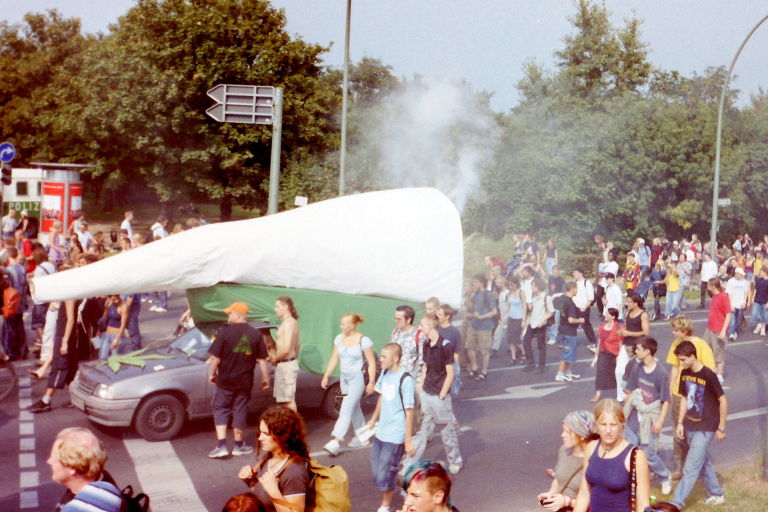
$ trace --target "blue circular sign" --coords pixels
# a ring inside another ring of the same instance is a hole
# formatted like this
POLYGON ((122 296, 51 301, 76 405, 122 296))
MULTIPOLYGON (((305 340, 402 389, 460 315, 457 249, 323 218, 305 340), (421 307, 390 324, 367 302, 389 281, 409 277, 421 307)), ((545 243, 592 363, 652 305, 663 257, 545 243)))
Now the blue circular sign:
POLYGON ((9 142, 3 142, 0 146, 0 161, 6 163, 11 162, 14 158, 16 154, 15 148, 13 144, 9 142))

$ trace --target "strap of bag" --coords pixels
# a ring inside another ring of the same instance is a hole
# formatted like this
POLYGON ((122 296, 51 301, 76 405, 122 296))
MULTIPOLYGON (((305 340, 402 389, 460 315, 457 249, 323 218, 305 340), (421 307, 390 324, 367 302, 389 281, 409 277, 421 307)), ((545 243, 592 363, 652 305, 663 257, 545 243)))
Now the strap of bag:
POLYGON ((560 494, 564 494, 564 492, 573 479, 578 473, 582 471, 583 467, 579 466, 568 479, 562 487, 560 491, 560 494))
POLYGON ((636 503, 637 495, 636 497, 637 485, 636 462, 638 447, 633 447, 631 452, 630 459, 630 499, 631 511, 634 512, 636 509, 636 503))

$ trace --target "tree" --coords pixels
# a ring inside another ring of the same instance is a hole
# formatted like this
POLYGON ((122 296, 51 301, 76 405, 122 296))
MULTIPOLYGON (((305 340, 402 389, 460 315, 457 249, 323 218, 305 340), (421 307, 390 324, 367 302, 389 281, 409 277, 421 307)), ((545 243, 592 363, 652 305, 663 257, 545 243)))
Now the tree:
MULTIPOLYGON (((100 44, 86 54, 83 76, 73 77, 75 97, 82 96, 82 101, 71 101, 66 115, 79 120, 76 130, 84 144, 72 152, 98 164, 90 171, 93 177, 122 175, 128 180, 139 174, 163 201, 207 199, 219 202, 222 219, 230 218, 233 203, 252 208, 266 204, 271 137, 271 127, 214 122, 203 113, 212 104, 205 91, 220 83, 281 86, 285 89, 282 144, 284 155, 303 147, 322 152, 333 143, 328 128, 334 117, 328 112, 334 96, 322 86, 320 58, 326 48, 289 37, 285 30, 285 15, 262 0, 144 0, 122 17, 100 44)), ((123 180, 116 176, 105 181, 118 186, 123 180)))

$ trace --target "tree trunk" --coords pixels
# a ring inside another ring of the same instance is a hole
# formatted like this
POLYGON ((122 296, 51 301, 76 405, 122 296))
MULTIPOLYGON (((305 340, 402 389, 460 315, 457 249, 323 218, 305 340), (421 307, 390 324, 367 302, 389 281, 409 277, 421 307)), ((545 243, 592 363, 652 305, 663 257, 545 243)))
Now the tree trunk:
POLYGON ((231 196, 224 196, 220 204, 220 221, 225 222, 231 220, 232 214, 232 210, 233 206, 232 203, 231 196))

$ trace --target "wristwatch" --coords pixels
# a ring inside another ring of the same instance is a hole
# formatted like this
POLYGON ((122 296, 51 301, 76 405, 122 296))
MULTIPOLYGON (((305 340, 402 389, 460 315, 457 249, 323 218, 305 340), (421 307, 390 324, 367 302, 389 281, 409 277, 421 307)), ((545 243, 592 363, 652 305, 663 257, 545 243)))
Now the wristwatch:
POLYGON ((716 430, 722 434, 725 434, 726 432, 724 428, 719 428, 716 430))

